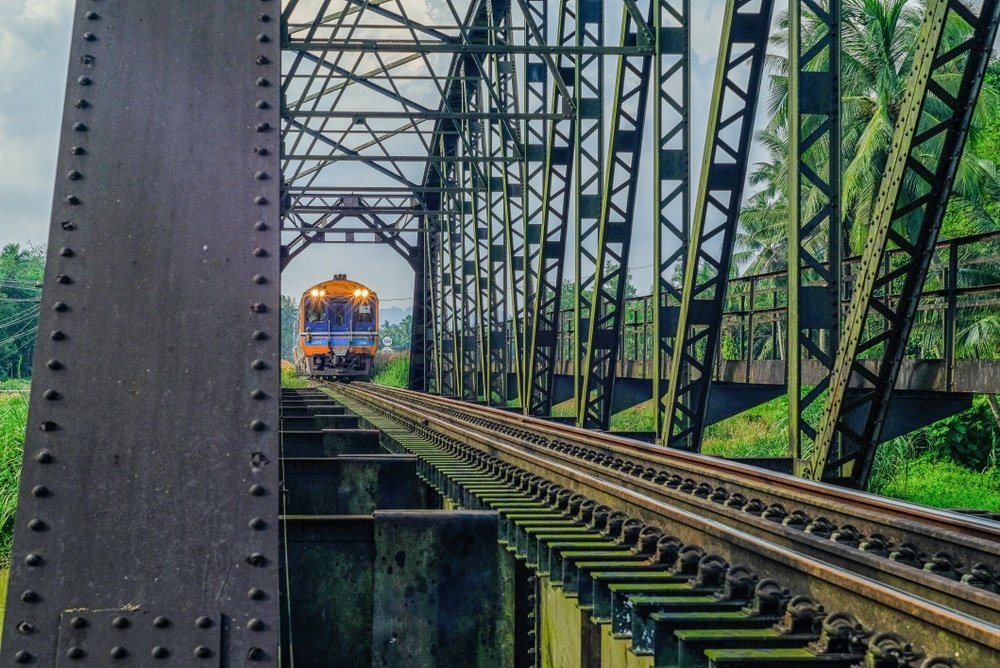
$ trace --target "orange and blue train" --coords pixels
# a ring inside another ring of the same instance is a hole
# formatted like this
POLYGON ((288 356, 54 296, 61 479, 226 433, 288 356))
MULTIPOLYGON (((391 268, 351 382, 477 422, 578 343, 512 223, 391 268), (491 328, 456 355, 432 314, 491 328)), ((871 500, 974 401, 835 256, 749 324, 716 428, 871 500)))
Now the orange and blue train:
POLYGON ((366 380, 371 376, 374 357, 379 343, 378 295, 363 284, 350 280, 342 273, 331 279, 308 288, 301 297, 297 321, 298 329, 294 354, 296 366, 301 375, 348 382, 355 379, 366 380))

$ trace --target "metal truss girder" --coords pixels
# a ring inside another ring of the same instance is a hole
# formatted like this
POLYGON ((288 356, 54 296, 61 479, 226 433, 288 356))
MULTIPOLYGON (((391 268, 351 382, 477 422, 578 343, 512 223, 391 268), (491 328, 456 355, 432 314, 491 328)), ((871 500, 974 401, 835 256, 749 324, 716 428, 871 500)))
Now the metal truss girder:
POLYGON ((871 227, 854 286, 813 452, 803 474, 808 477, 861 486, 866 483, 909 337, 973 113, 1000 19, 1000 2, 984 0, 978 16, 959 0, 930 0, 927 7, 890 154, 875 207, 877 217, 871 227), (849 384, 856 374, 872 384, 848 405, 846 400, 849 384), (877 374, 866 373, 861 367, 863 358, 879 353, 882 360, 877 374), (955 30, 964 23, 967 31, 961 44, 945 39, 946 29, 955 30), (859 432, 848 426, 848 412, 865 426, 859 432), (882 301, 893 283, 901 285, 894 299, 882 301), (892 262, 887 261, 891 243, 898 249, 892 262), (839 435, 841 450, 833 448, 839 435))
POLYGON ((592 47, 593 52, 580 55, 576 62, 574 97, 576 105, 576 123, 573 161, 575 229, 575 273, 576 290, 574 306, 574 410, 579 423, 583 404, 584 378, 588 355, 586 348, 600 241, 598 233, 603 199, 603 177, 605 146, 604 102, 605 98, 604 55, 610 50, 605 40, 605 5, 604 1, 577 0, 576 45, 592 47))
MULTIPOLYGON (((652 60, 651 56, 628 57, 623 55, 619 60, 610 133, 610 144, 599 222, 597 228, 598 248, 595 260, 594 298, 591 305, 585 359, 582 401, 579 409, 578 422, 581 426, 608 429, 611 415, 613 390, 622 324, 635 205, 636 181, 642 148, 652 60)), ((652 0, 646 17, 636 15, 634 6, 623 9, 622 44, 634 44, 653 40, 651 28, 655 4, 652 0)))
POLYGON ((810 407, 819 400, 829 383, 828 376, 817 387, 802 387, 801 361, 813 357, 826 369, 831 370, 839 339, 841 320, 841 261, 845 232, 841 211, 841 155, 840 78, 841 0, 791 0, 789 7, 789 72, 788 89, 789 153, 793 161, 788 183, 789 221, 788 298, 787 321, 788 338, 787 369, 789 408, 789 448, 792 458, 801 459, 812 448, 816 433, 816 418, 810 418, 810 407), (803 25, 811 25, 817 39, 811 43, 803 43, 803 25))
POLYGON ((713 363, 719 343, 726 286, 730 270, 752 135, 773 9, 774 0, 728 0, 723 28, 707 136, 711 139, 704 156, 681 295, 666 393, 661 406, 663 430, 661 441, 674 447, 699 449, 704 428, 713 363))
MULTIPOLYGON (((547 132, 543 195, 538 249, 533 264, 537 278, 532 308, 528 355, 525 410, 528 415, 548 416, 552 410, 559 317, 572 185, 573 162, 569 158, 575 141, 578 119, 575 113, 573 118, 550 121, 547 132)), ((577 32, 577 15, 572 0, 561 0, 557 29, 559 45, 574 43, 577 32)), ((564 81, 569 91, 575 95, 578 64, 577 59, 559 54, 556 68, 562 78, 567 71, 573 75, 564 81)), ((556 114, 563 99, 559 93, 553 92, 551 110, 556 114)))
MULTIPOLYGON (((689 122, 690 90, 689 54, 690 50, 690 0, 657 0, 654 18, 655 49, 653 79, 654 83, 653 134, 655 143, 653 161, 654 236, 653 241, 653 379, 652 396, 656 407, 661 406, 667 390, 667 365, 673 353, 673 331, 667 326, 672 313, 676 312, 681 300, 680 288, 674 284, 675 275, 684 275, 684 264, 687 258, 690 209, 690 130, 689 122)), ((654 413, 654 430, 658 438, 664 431, 663 411, 656 409, 654 413)))
POLYGON ((63 121, 37 346, 0 663, 6 666, 112 665, 123 651, 122 665, 156 662, 148 652, 159 644, 170 654, 163 665, 223 665, 223 658, 268 667, 278 665, 279 592, 278 541, 279 182, 277 3, 189 3, 167 12, 159 0, 79 1, 75 6, 63 121))
POLYGON ((433 364, 433 334, 428 332, 433 312, 432 290, 429 279, 427 243, 427 234, 418 234, 414 251, 414 278, 412 322, 408 384, 410 390, 430 391, 429 373, 433 364))
MULTIPOLYGON (((465 140, 459 145, 467 160, 455 164, 459 181, 466 187, 458 197, 459 209, 458 214, 460 242, 460 287, 461 319, 455 331, 461 351, 461 383, 459 395, 463 399, 475 401, 480 396, 482 379, 479 373, 483 358, 479 347, 483 337, 483 312, 480 289, 481 280, 480 275, 479 226, 485 215, 483 199, 485 188, 474 161, 481 156, 481 125, 476 130, 469 119, 463 119, 460 123, 465 140)), ((461 106, 463 111, 478 110, 481 102, 479 86, 469 80, 469 73, 463 69, 461 78, 468 82, 461 86, 462 97, 461 106)), ((471 66, 470 60, 466 60, 462 67, 471 66)))

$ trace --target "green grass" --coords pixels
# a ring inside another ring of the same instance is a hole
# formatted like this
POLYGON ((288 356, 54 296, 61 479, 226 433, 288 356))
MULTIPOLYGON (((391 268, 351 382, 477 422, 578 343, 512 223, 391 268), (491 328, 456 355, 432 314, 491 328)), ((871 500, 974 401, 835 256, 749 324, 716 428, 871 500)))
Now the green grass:
POLYGON ((973 470, 950 461, 933 460, 927 455, 908 462, 892 479, 884 482, 878 493, 895 498, 938 508, 977 509, 1000 512, 1000 468, 990 467, 981 472, 973 470))
POLYGON ((22 456, 25 430, 27 419, 27 384, 22 382, 17 390, 13 390, 8 382, 6 389, 0 389, 0 566, 5 567, 9 565, 22 456))
POLYGON ((406 388, 409 380, 409 355, 405 354, 388 355, 377 357, 374 374, 370 382, 389 387, 406 388))
POLYGON ((298 376, 294 365, 286 360, 282 360, 280 367, 280 377, 281 387, 288 388, 303 388, 308 387, 308 381, 304 378, 298 376))

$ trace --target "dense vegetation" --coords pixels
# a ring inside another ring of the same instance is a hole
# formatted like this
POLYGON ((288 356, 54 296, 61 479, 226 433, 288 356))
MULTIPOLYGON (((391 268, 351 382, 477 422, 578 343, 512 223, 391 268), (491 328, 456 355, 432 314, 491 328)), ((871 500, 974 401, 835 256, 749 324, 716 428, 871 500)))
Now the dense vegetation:
POLYGON ((372 379, 373 383, 390 387, 407 388, 409 373, 409 355, 405 353, 394 353, 392 354, 383 354, 376 357, 374 372, 372 379))
POLYGON ((27 381, 7 380, 0 383, 0 567, 5 568, 9 565, 10 551, 12 539, 25 430, 27 419, 27 397, 28 385, 27 381))
POLYGON ((39 247, 24 248, 17 244, 7 244, 0 253, 0 380, 30 376, 41 290, 40 283, 43 277, 45 254, 44 249, 39 247))

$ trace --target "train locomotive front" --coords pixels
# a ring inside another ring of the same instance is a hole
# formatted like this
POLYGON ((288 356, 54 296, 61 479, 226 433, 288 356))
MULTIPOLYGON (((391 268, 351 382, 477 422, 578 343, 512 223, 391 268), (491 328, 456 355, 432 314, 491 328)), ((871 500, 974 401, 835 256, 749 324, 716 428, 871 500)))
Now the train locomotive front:
POLYGON ((379 339, 378 324, 378 299, 375 292, 341 274, 328 281, 313 286, 305 291, 301 297, 297 322, 298 329, 294 353, 297 370, 303 375, 338 380, 369 379, 379 339))

